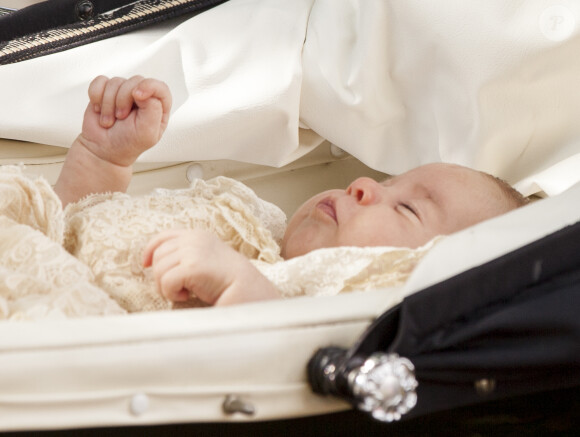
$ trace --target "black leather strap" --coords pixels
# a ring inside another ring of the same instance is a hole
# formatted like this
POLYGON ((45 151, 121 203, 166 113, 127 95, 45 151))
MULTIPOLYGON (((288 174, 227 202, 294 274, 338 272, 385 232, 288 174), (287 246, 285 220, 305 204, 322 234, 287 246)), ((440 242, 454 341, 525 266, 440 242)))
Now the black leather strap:
POLYGON ((13 63, 58 52, 135 30, 165 20, 186 14, 194 14, 204 11, 228 0, 49 0, 0 17, 0 64, 13 63))
POLYGON ((132 3, 136 0, 47 0, 47 1, 35 4, 19 10, 11 14, 9 18, 2 19, 0 22, 0 41, 5 42, 13 39, 83 21, 112 10, 132 3))

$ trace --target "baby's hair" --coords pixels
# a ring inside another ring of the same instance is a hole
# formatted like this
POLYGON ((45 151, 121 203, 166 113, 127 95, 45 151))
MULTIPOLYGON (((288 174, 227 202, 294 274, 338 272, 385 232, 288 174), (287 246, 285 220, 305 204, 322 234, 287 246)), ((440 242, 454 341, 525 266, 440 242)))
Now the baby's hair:
POLYGON ((504 196, 505 200, 515 209, 525 205, 529 203, 529 199, 525 197, 508 183, 504 180, 488 173, 482 172, 482 174, 489 178, 493 182, 494 182, 504 196))

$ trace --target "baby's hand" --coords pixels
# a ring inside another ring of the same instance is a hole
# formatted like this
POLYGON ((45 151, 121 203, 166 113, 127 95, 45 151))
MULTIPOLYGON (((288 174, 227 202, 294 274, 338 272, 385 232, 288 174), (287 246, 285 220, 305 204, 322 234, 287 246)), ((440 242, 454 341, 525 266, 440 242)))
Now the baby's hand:
POLYGON ((174 302, 183 302, 193 295, 209 305, 225 305, 256 300, 279 298, 278 292, 271 282, 261 275, 247 259, 211 233, 201 230, 181 230, 162 231, 146 245, 143 256, 143 265, 147 267, 152 266, 154 276, 159 292, 166 298, 174 302))
POLYGON ((132 165, 141 153, 155 145, 160 139, 168 124, 171 101, 171 94, 166 84, 154 79, 145 79, 140 76, 135 76, 129 79, 115 78, 110 79, 104 76, 98 76, 89 86, 89 95, 90 101, 85 112, 82 133, 79 139, 84 146, 100 158, 117 165, 126 166, 132 165))

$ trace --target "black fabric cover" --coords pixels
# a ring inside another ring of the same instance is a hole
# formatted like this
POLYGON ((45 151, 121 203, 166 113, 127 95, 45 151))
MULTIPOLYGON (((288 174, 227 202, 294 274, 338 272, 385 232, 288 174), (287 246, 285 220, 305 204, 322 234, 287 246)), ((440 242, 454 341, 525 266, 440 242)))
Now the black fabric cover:
POLYGON ((418 404, 406 418, 464 405, 530 393, 580 386, 580 222, 515 251, 408 297, 397 307, 387 312, 376 321, 349 352, 352 362, 360 362, 360 358, 378 350, 393 352, 410 359, 415 365, 418 382, 418 404), (479 380, 492 381, 492 390, 478 390, 479 380))

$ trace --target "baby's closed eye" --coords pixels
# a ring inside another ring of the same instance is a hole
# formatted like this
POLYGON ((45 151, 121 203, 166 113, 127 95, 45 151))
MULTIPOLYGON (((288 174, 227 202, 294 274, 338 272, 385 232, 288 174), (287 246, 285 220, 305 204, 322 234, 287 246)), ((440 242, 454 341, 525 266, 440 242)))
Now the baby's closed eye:
POLYGON ((416 222, 420 222, 420 216, 417 209, 414 205, 404 202, 402 202, 398 204, 396 208, 398 212, 402 214, 411 220, 415 221, 416 222))

